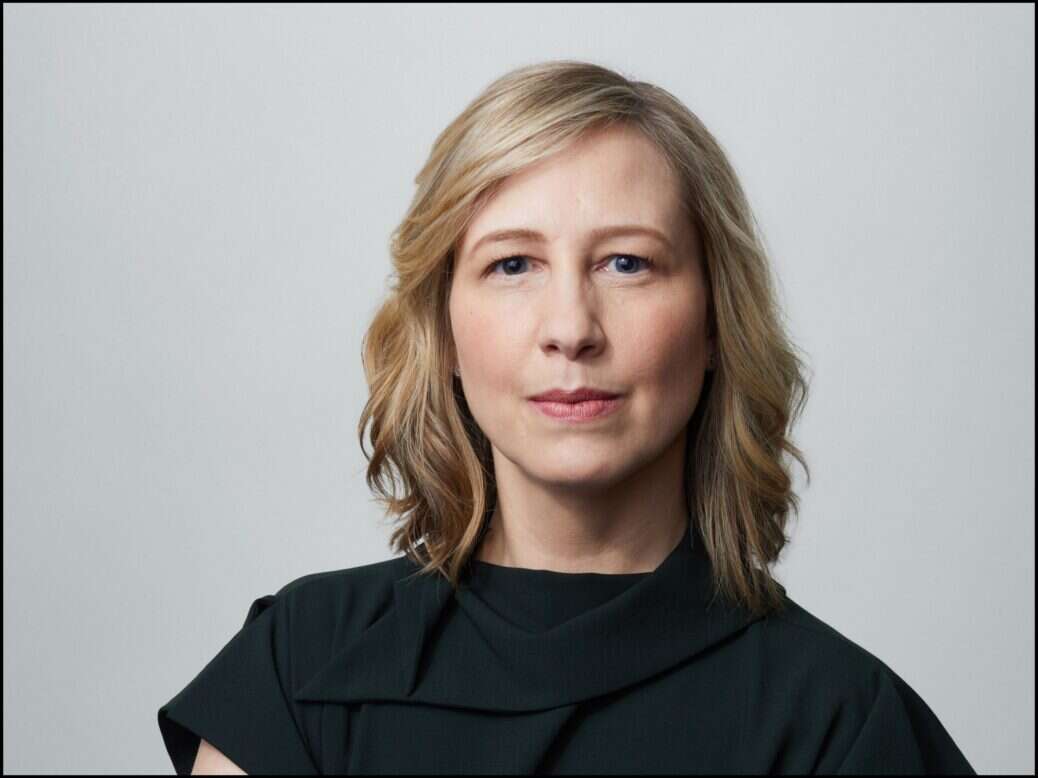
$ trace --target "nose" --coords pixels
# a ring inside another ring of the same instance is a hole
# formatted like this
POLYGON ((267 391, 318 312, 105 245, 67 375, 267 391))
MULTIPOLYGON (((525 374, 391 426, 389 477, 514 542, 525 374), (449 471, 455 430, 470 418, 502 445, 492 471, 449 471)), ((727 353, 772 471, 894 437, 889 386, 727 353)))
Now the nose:
MULTIPOLYGON (((594 285, 588 282, 582 268, 578 271, 565 270, 553 272, 548 293, 543 296, 538 313, 540 347, 546 354, 560 352, 569 360, 589 359, 602 351, 605 345, 605 334, 601 324, 599 306, 594 285)), ((576 267, 580 263, 561 264, 556 262, 556 267, 576 267)))

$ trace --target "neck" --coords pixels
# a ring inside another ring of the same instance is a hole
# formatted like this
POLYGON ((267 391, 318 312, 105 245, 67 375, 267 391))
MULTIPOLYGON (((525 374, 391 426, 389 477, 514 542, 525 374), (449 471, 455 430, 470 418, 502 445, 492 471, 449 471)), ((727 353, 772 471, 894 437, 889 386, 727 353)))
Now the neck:
POLYGON ((583 485, 579 488, 545 483, 521 474, 517 467, 494 450, 498 499, 481 542, 473 555, 475 559, 502 566, 576 573, 585 572, 612 574, 653 572, 684 536, 689 519, 683 486, 685 436, 684 432, 656 461, 609 486, 596 489, 583 485))

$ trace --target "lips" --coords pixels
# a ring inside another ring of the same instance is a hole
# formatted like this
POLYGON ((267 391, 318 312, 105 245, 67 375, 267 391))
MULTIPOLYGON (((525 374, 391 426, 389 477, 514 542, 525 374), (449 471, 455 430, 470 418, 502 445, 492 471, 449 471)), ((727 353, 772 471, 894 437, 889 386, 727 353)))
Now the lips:
POLYGON ((535 400, 531 401, 536 408, 544 414, 555 419, 571 423, 585 422, 609 415, 614 412, 623 400, 618 396, 614 396, 608 399, 595 399, 576 402, 555 402, 535 400))
POLYGON ((534 396, 528 399, 538 402, 567 403, 577 403, 595 400, 608 400, 616 398, 618 394, 586 387, 582 387, 574 390, 553 389, 534 396))

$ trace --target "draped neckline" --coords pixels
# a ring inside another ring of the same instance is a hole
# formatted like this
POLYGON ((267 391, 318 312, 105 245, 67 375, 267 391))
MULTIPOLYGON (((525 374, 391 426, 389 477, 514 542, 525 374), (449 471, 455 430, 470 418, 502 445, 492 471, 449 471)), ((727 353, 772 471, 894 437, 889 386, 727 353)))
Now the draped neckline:
POLYGON ((418 574, 419 566, 406 557, 399 558, 400 576, 393 583, 393 602, 381 618, 345 643, 318 672, 293 695, 297 701, 346 702, 376 701, 445 706, 500 712, 538 711, 575 704, 643 681, 687 661, 760 618, 714 595, 711 564, 693 520, 681 540, 653 572, 634 575, 630 582, 610 575, 482 567, 483 583, 496 578, 490 590, 462 584, 454 590, 441 574, 418 574), (506 607, 512 582, 546 585, 548 590, 582 589, 580 583, 595 582, 591 601, 575 598, 572 612, 558 612, 554 607, 533 608, 533 618, 506 607))
POLYGON ((535 632, 553 628, 589 610, 603 605, 652 573, 648 572, 622 573, 567 572, 506 566, 474 559, 469 564, 466 582, 470 592, 501 618, 529 632, 535 632))

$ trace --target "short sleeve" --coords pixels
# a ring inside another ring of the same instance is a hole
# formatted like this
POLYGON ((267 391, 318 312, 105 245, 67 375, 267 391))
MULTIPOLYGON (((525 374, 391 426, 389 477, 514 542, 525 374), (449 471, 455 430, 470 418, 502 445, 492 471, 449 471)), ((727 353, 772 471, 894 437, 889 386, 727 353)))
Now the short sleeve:
POLYGON ((974 770, 934 713, 912 688, 891 670, 886 669, 873 704, 853 743, 835 770, 835 774, 854 775, 977 775, 974 770))
POLYGON ((191 682, 158 711, 158 725, 177 775, 190 774, 201 738, 208 741, 248 774, 314 775, 318 773, 295 712, 287 683, 288 645, 275 594, 254 600, 243 626, 191 682))

